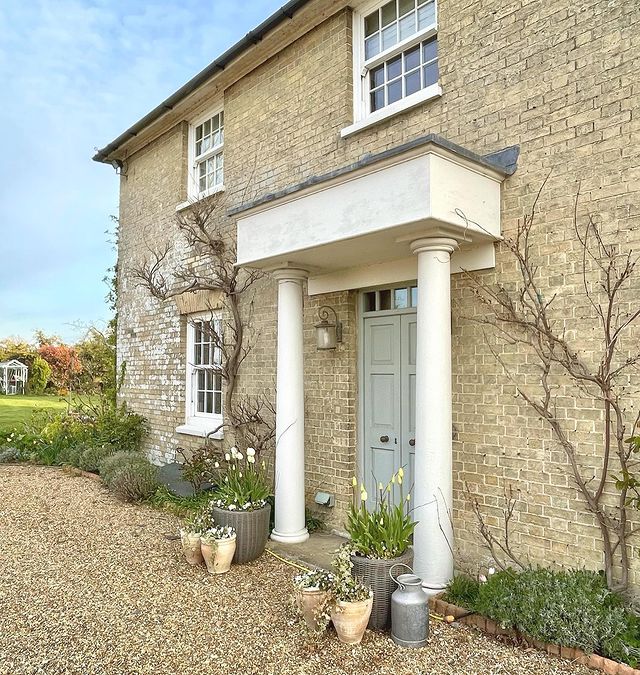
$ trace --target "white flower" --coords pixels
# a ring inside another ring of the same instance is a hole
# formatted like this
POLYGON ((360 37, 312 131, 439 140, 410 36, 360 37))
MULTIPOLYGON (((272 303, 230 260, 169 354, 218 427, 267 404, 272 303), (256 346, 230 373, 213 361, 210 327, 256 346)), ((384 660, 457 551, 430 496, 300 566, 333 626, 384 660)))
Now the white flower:
POLYGON ((216 461, 214 464, 214 468, 219 468, 220 464, 219 466, 219 462, 216 461))
POLYGON ((235 459, 238 455, 239 454, 236 446, 234 446, 230 448, 230 450, 231 456, 235 459))
POLYGON ((485 575, 481 574, 479 576, 479 582, 481 583, 485 583, 487 582, 487 578, 485 575))
POLYGON ((490 567, 488 570, 488 574, 489 576, 494 575, 496 571, 494 567, 490 567))
POLYGON ((239 472, 239 477, 242 478, 242 474, 243 476, 242 472, 239 472))
POLYGON ((248 456, 247 458, 247 462, 251 464, 255 463, 255 457, 251 456, 248 456))
POLYGON ((230 461, 231 457, 230 457, 229 453, 225 453, 225 459, 226 461, 230 461))
POLYGON ((238 458, 236 459, 242 460, 244 458, 242 454, 243 453, 237 452, 236 457, 238 458))
POLYGON ((248 449, 247 447, 246 453, 248 457, 252 457, 255 456, 256 452, 254 448, 250 447, 248 449))

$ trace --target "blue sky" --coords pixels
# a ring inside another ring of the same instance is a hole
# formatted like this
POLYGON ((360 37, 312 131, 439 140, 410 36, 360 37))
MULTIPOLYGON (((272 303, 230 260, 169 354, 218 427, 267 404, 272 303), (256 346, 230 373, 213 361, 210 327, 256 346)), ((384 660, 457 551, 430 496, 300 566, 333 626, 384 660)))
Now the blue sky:
POLYGON ((95 148, 104 146, 283 4, 285 0, 183 0, 171 2, 167 0, 1 0, 0 5, 0 262, 0 339, 13 334, 29 339, 37 328, 73 341, 80 334, 73 324, 99 322, 108 318, 103 277, 115 258, 105 231, 111 227, 109 216, 117 213, 118 181, 112 168, 90 161, 95 148))

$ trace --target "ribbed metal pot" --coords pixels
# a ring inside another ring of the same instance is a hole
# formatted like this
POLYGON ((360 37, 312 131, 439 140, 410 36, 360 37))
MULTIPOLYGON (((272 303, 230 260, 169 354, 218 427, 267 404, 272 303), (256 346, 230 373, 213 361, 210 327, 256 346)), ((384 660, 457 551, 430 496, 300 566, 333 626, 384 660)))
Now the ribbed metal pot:
POLYGON ((373 589, 374 594, 372 611, 368 624, 369 628, 385 629, 389 626, 391 619, 391 597, 396 587, 390 576, 389 571, 393 565, 400 563, 411 567, 413 559, 413 551, 410 547, 405 553, 396 558, 387 560, 370 558, 353 554, 350 559, 353 563, 352 575, 373 589))
POLYGON ((251 511, 232 511, 213 506, 213 515, 216 525, 233 527, 236 531, 236 549, 233 560, 234 563, 244 563, 257 559, 264 551, 269 534, 269 522, 271 506, 267 505, 259 509, 251 511))

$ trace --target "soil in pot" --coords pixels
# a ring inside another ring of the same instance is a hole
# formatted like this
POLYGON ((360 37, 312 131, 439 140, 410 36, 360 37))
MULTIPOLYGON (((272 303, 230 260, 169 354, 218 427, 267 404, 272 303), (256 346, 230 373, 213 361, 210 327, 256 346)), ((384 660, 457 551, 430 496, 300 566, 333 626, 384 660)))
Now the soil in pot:
POLYGON ((331 612, 331 619, 333 623, 340 642, 347 644, 356 644, 360 643, 365 632, 372 611, 373 601, 373 597, 367 600, 358 602, 347 602, 337 601, 331 612))
MULTIPOLYGON (((352 555, 353 568, 352 573, 354 577, 373 589, 374 594, 373 605, 368 625, 369 628, 384 629, 389 628, 391 617, 391 595, 397 587, 388 574, 393 565, 400 563, 411 567, 413 560, 413 551, 410 547, 405 553, 398 557, 389 560, 369 558, 357 555, 352 555)), ((407 569, 400 569, 395 572, 399 573, 407 569)))
POLYGON ((219 507, 213 507, 213 516, 217 525, 232 527, 236 530, 236 548, 233 560, 235 564, 248 562, 256 559, 264 552, 269 533, 269 518, 271 508, 268 504, 261 508, 251 511, 240 511, 223 509, 219 507))

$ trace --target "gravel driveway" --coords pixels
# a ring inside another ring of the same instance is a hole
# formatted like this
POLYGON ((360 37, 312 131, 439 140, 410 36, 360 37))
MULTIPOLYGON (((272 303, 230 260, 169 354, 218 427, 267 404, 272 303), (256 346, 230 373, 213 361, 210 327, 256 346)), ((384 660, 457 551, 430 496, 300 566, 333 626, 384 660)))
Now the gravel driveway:
POLYGON ((308 641, 294 618, 288 599, 293 569, 267 554, 253 564, 233 567, 230 573, 214 578, 183 563, 176 543, 166 537, 177 533, 177 519, 149 508, 120 504, 97 482, 52 468, 5 466, 0 467, 0 673, 15 675, 26 673, 144 673, 279 674, 346 674, 432 675, 450 673, 469 675, 509 674, 593 673, 585 668, 532 651, 512 648, 464 627, 433 622, 429 647, 409 652, 396 647, 386 635, 367 631, 361 647, 342 646, 331 632, 317 644, 308 641))

